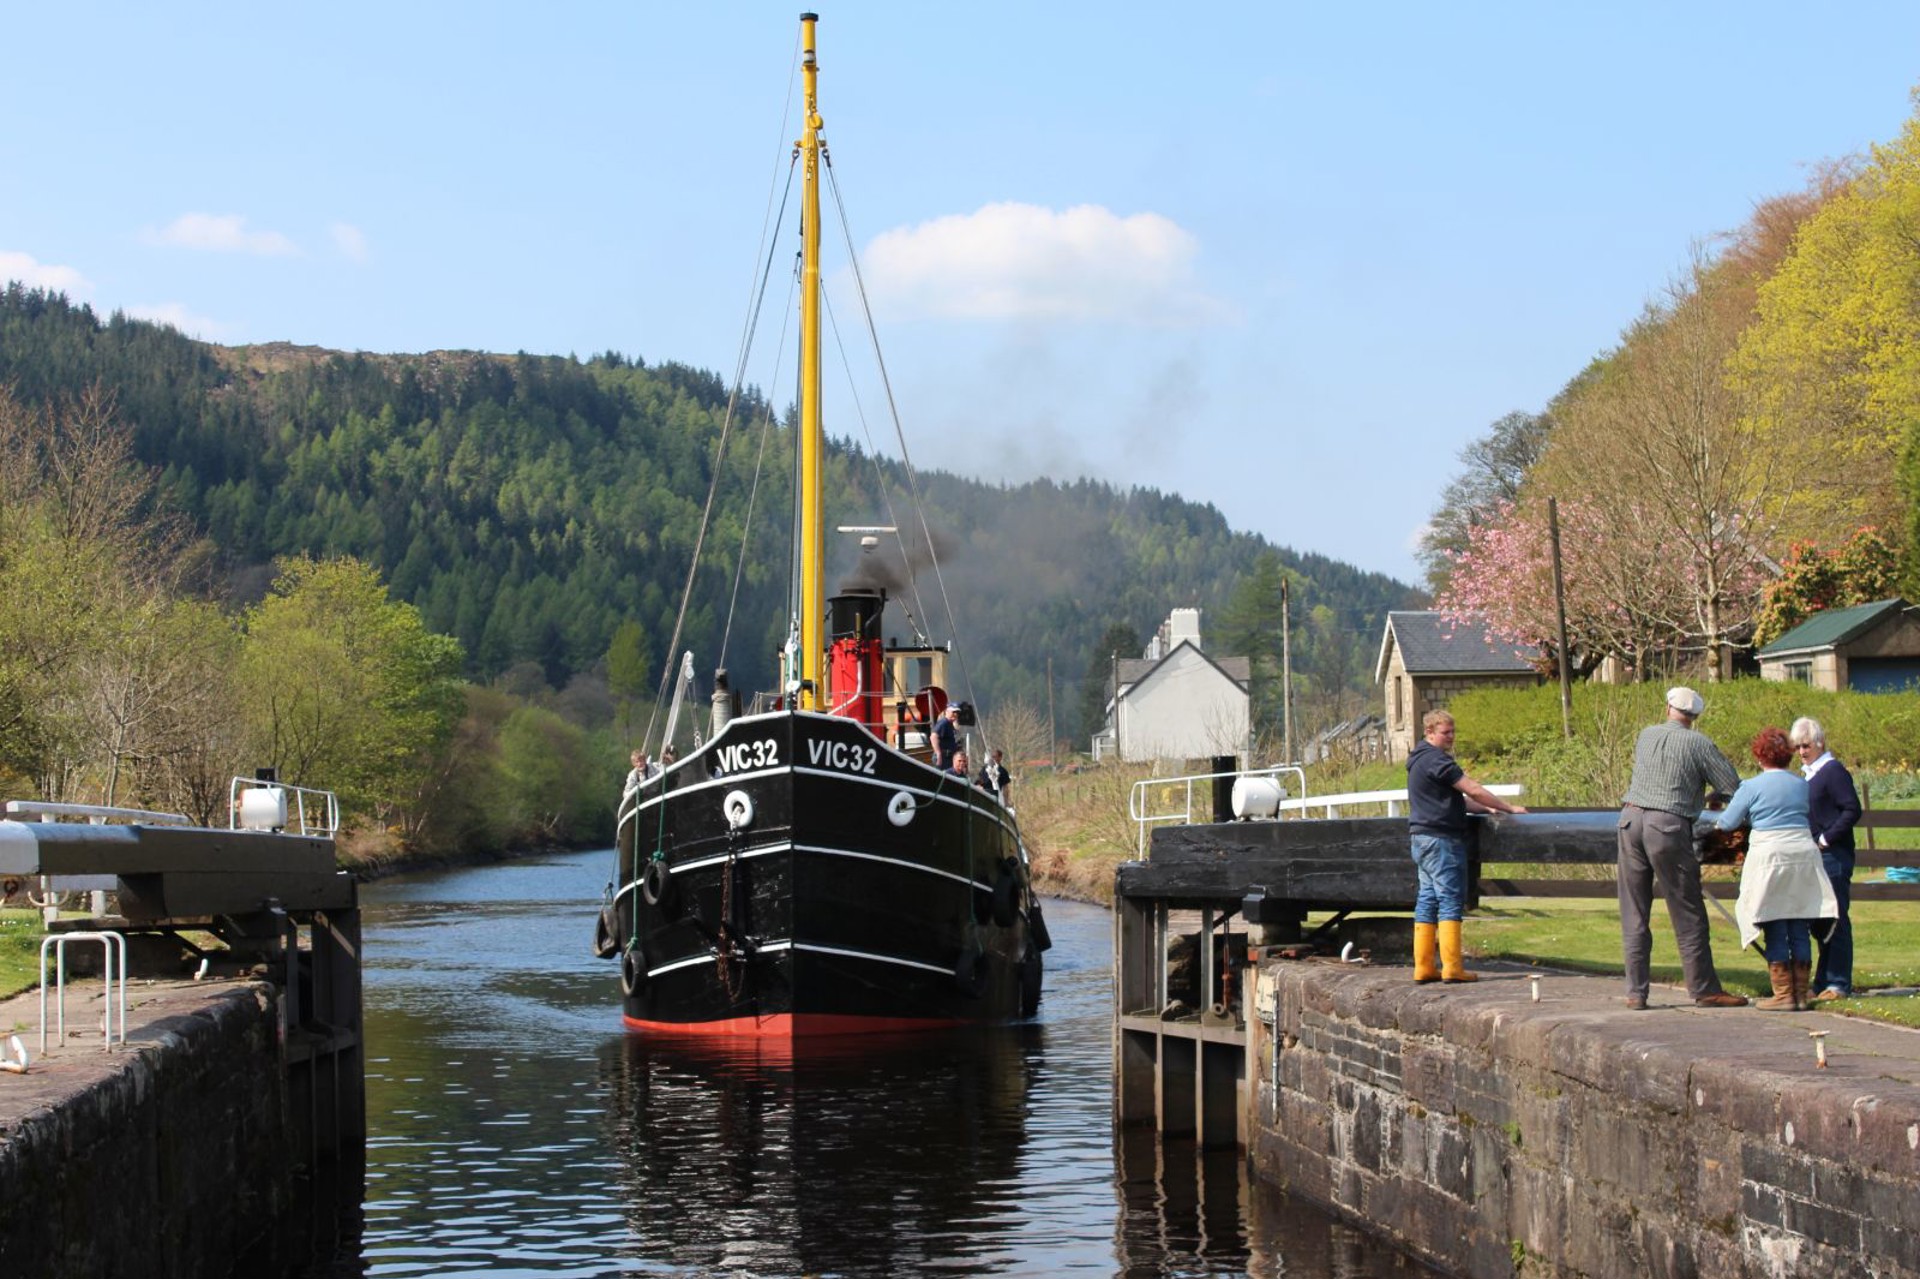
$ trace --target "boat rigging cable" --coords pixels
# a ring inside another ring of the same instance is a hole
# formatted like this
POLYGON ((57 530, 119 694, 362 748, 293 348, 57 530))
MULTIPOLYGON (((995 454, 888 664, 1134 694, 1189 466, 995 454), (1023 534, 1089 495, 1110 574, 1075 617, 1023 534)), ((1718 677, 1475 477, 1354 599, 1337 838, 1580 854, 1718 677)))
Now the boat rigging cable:
MULTIPOLYGON (((752 291, 752 303, 743 331, 728 402, 715 452, 715 461, 687 575, 655 701, 642 743, 651 743, 661 703, 666 700, 669 684, 675 677, 671 656, 679 648, 726 458, 726 448, 733 425, 778 246, 769 244, 768 228, 781 225, 791 196, 792 181, 801 151, 793 147, 777 210, 763 223, 762 244, 767 248, 752 291)), ((968 699, 977 702, 963 645, 958 642, 959 630, 908 448, 896 398, 881 348, 868 294, 830 152, 822 142, 820 162, 830 186, 875 363, 900 451, 908 494, 927 549, 949 634, 956 639, 952 649, 968 699)), ((924 634, 918 621, 926 612, 890 492, 884 478, 865 414, 856 391, 850 397, 874 458, 876 485, 893 528, 913 602, 914 628, 924 634)), ((773 414, 770 393, 749 493, 748 504, 720 650, 720 666, 725 663, 749 539, 764 454, 773 414)), ((851 366, 830 306, 826 308, 845 369, 851 366)), ((783 135, 791 115, 792 82, 790 77, 787 113, 782 116, 783 135)), ((775 209, 770 182, 768 208, 775 209)), ((782 323, 782 341, 787 327, 782 323)))
MULTIPOLYGON (((665 700, 672 671, 671 655, 678 651, 721 477, 724 472, 726 448, 744 383, 746 365, 764 302, 766 287, 771 277, 772 258, 778 247, 763 225, 762 244, 766 246, 766 263, 759 270, 753 293, 753 301, 743 328, 734 377, 715 452, 709 487, 667 653, 670 657, 664 667, 642 744, 651 742, 660 704, 665 700)), ((790 160, 787 181, 779 205, 779 212, 771 217, 771 224, 776 225, 783 216, 792 185, 793 164, 790 160)), ((770 189, 768 204, 771 210, 773 203, 770 189)))
POLYGON ((857 255, 853 250, 851 232, 835 171, 823 148, 822 166, 833 194, 848 252, 848 257, 882 386, 899 445, 910 498, 927 546, 930 566, 933 570, 950 636, 954 638, 954 653, 970 701, 976 700, 963 650, 958 641, 959 633, 936 547, 927 522, 925 507, 920 495, 917 475, 910 458, 898 407, 879 342, 871 307, 857 255))

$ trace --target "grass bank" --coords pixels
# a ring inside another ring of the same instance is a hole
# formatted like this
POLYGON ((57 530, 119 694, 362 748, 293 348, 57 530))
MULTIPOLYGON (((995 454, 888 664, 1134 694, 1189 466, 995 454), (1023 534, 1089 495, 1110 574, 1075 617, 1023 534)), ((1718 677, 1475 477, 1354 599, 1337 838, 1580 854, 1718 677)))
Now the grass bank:
MULTIPOLYGON (((1020 778, 1015 802, 1033 860, 1037 887, 1044 893, 1111 906, 1114 871, 1137 853, 1138 830, 1127 809, 1135 784, 1157 776, 1151 767, 1114 764, 1053 772, 1038 770, 1020 778)), ((1501 899, 1484 905, 1468 922, 1464 935, 1470 955, 1608 975, 1622 972, 1617 906, 1605 899, 1501 899)), ((1857 988, 1920 987, 1920 903, 1859 903, 1854 906, 1857 988)), ((1755 952, 1739 950, 1732 928, 1715 913, 1712 917, 1716 964, 1728 989, 1751 995, 1770 993, 1765 964, 1755 952)), ((1317 769, 1309 778, 1310 794, 1324 794, 1404 787, 1402 765, 1317 769)), ((1835 1011, 1920 1027, 1920 997, 1869 995, 1825 1006, 1835 1011)), ((1915 807, 1920 778, 1897 766, 1858 770, 1872 780, 1883 807, 1915 807)), ((1664 907, 1656 904, 1653 976, 1657 982, 1679 982, 1682 977, 1664 907)), ((1520 781, 1496 759, 1487 764, 1468 760, 1468 770, 1485 782, 1520 781)), ((1152 791, 1154 813, 1184 809, 1184 788, 1152 791)), ((1554 867, 1555 877, 1610 879, 1610 867, 1554 867)), ((1590 782, 1568 806, 1608 807, 1613 803, 1590 782)), ((1195 820, 1208 821, 1211 807, 1206 792, 1196 787, 1195 820)), ((1920 836, 1916 831, 1880 831, 1883 847, 1888 836, 1920 836)), ((1558 702, 1553 703, 1553 730, 1558 733, 1558 702)), ((1732 877, 1731 868, 1713 868, 1713 873, 1732 877)))

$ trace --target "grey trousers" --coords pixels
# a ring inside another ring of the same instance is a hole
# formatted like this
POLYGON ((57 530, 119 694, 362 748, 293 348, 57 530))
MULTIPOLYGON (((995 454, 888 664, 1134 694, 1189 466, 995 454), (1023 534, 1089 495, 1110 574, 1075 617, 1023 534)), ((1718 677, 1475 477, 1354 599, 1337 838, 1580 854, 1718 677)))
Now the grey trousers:
POLYGON ((1648 992, 1651 947, 1650 914, 1656 877, 1668 908, 1689 995, 1695 999, 1722 991, 1712 956, 1699 863, 1693 840, 1693 823, 1680 815, 1626 805, 1618 822, 1618 894, 1627 994, 1644 998, 1648 992))

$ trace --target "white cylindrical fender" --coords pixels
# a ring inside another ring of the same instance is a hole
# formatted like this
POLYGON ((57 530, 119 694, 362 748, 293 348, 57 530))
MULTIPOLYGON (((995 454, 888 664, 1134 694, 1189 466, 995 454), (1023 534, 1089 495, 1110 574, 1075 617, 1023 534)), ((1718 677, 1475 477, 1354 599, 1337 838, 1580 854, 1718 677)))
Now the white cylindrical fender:
POLYGON ((1286 793, 1276 777, 1243 776, 1235 778, 1231 793, 1232 810, 1236 818, 1272 818, 1277 814, 1280 802, 1286 793))
POLYGON ((887 805, 887 816, 891 823, 898 827, 903 827, 912 822, 917 812, 918 804, 916 797, 909 791, 901 790, 894 793, 887 805))
POLYGON ((744 829, 752 823, 754 816, 754 806, 751 797, 743 790, 731 790, 723 798, 722 805, 723 815, 728 827, 735 830, 744 829))

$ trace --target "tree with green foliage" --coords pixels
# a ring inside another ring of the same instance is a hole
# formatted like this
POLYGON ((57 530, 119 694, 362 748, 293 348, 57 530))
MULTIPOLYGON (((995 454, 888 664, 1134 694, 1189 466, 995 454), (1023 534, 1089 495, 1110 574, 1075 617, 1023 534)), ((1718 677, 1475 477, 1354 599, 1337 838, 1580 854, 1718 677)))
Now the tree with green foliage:
POLYGON ((1873 602, 1891 597, 1897 590, 1898 556, 1875 528, 1861 528, 1832 550, 1823 550, 1809 542, 1796 542, 1781 562, 1781 574, 1766 586, 1755 627, 1755 647, 1764 646, 1814 615, 1825 610, 1873 602))
POLYGON ((1240 579, 1207 645, 1216 655, 1243 656, 1249 658, 1251 721, 1256 735, 1275 735, 1282 721, 1282 584, 1286 574, 1277 555, 1268 552, 1256 558, 1249 572, 1240 579))
POLYGON ((1138 658, 1144 650, 1144 644, 1137 629, 1131 623, 1114 622, 1109 624, 1089 653, 1087 668, 1083 677, 1080 703, 1081 741, 1088 741, 1105 726, 1108 703, 1112 700, 1115 661, 1119 659, 1138 658))
POLYGON ((457 640, 427 631, 416 607, 391 600, 377 570, 353 558, 322 560, 300 557, 283 561, 268 597, 244 616, 244 643, 237 673, 253 717, 250 736, 255 758, 278 769, 284 781, 333 789, 348 808, 367 813, 384 826, 418 798, 437 751, 447 742, 464 705, 459 675, 463 658, 457 640))
POLYGON ((648 647, 645 627, 629 618, 616 629, 606 654, 607 683, 618 704, 622 741, 631 742, 634 705, 651 691, 652 656, 648 647))

